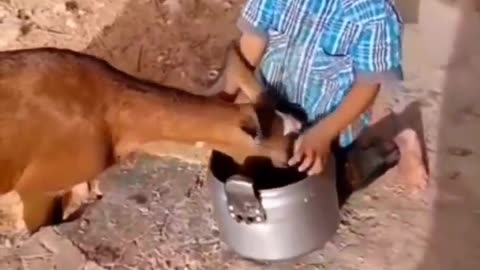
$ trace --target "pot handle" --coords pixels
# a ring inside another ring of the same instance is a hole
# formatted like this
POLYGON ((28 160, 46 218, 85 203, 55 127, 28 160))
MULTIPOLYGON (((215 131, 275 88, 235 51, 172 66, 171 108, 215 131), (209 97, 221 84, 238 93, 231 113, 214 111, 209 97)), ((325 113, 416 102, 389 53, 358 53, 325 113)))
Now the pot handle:
POLYGON ((266 219, 266 212, 262 205, 258 192, 256 192, 253 186, 253 182, 250 178, 240 175, 233 175, 225 181, 225 192, 227 200, 227 204, 230 215, 238 223, 244 222, 247 224, 264 222, 266 219))

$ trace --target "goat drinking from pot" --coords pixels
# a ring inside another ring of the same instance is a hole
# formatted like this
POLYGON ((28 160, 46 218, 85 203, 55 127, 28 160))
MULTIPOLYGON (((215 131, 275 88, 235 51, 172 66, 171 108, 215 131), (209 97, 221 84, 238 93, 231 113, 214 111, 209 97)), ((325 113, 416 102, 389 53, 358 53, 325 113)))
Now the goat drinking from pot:
MULTIPOLYGON (((279 113, 271 113, 272 117, 262 119, 257 112, 258 104, 234 104, 212 97, 202 96, 140 79, 118 70, 106 62, 93 56, 65 49, 47 48, 38 48, 0 52, 0 235, 13 235, 33 232, 51 222, 60 197, 64 210, 81 199, 80 191, 88 184, 95 184, 94 178, 115 162, 136 151, 149 151, 145 146, 150 142, 166 140, 192 144, 203 142, 206 147, 228 154, 241 164, 248 156, 269 157, 276 166, 285 166, 290 153, 293 139, 288 133, 287 116, 279 113)), ((241 87, 256 101, 259 88, 251 73, 238 57, 238 50, 229 50, 225 73, 231 79, 237 79, 241 87)), ((275 112, 270 106, 267 110, 275 112)))

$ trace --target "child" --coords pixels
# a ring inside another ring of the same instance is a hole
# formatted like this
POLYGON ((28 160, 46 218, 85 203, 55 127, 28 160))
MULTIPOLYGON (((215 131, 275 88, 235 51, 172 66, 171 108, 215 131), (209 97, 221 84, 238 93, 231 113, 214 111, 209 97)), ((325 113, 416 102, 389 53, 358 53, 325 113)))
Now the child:
MULTIPOLYGON (((402 79, 401 50, 402 22, 391 0, 249 0, 246 5, 238 22, 238 26, 242 33, 240 40, 240 49, 245 58, 258 72, 258 76, 268 90, 272 90, 291 103, 299 105, 305 112, 311 125, 296 141, 294 154, 288 165, 298 165, 298 169, 313 174, 321 172, 333 142, 337 137, 341 147, 349 146, 369 124, 369 110, 376 97, 382 83, 402 79)), ((400 166, 412 189, 423 189, 426 183, 426 171, 422 161, 420 146, 417 136, 412 130, 404 130, 395 140, 401 152, 400 166)), ((224 90, 227 94, 234 95, 238 93, 237 89, 230 87, 224 90)))

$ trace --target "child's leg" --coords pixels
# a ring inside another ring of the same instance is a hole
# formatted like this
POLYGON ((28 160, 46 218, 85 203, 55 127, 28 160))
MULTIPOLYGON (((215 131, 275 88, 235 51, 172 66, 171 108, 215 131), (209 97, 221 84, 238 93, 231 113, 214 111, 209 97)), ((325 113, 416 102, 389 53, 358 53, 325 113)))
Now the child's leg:
POLYGON ((358 140, 346 148, 341 148, 334 145, 334 152, 339 163, 339 178, 343 177, 346 179, 341 179, 338 188, 343 190, 348 189, 354 191, 365 187, 377 179, 391 168, 397 165, 399 176, 405 184, 405 188, 411 192, 420 191, 424 189, 427 183, 427 175, 422 156, 421 145, 415 132, 411 129, 406 129, 401 132, 392 140, 384 139, 379 137, 375 138, 370 138, 366 141, 358 140))
POLYGON ((335 144, 334 147, 334 152, 337 162, 337 166, 338 182, 337 187, 340 192, 352 192, 364 188, 373 182, 398 163, 400 157, 400 153, 398 148, 394 142, 376 138, 367 144, 358 140, 347 147, 342 148, 335 144))
POLYGON ((404 182, 406 189, 412 192, 417 192, 425 189, 428 181, 428 176, 424 162, 421 144, 417 134, 413 129, 405 129, 398 134, 394 139, 395 142, 400 152, 400 159, 398 165, 398 170, 399 176, 404 182))
POLYGON ((409 102, 405 96, 403 88, 396 84, 386 86, 386 90, 391 92, 382 92, 379 97, 382 99, 373 106, 372 121, 372 126, 370 130, 388 140, 395 143, 398 148, 400 153, 400 157, 397 168, 397 174, 401 184, 405 190, 412 192, 422 191, 426 188, 428 181, 428 171, 422 138, 423 132, 422 115, 418 102, 409 102))

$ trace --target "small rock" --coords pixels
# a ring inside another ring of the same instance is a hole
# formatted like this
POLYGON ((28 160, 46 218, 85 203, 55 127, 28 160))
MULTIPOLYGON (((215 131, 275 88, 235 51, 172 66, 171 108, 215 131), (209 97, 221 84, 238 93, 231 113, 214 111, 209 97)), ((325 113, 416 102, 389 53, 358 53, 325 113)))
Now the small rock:
POLYGON ((397 220, 401 219, 400 218, 400 216, 398 214, 394 213, 390 213, 389 215, 392 219, 397 220))
POLYGON ((90 222, 88 219, 84 219, 82 220, 81 220, 80 224, 80 228, 83 229, 85 229, 89 226, 90 222))
POLYGON ((69 18, 70 19, 67 19, 65 24, 69 27, 73 29, 77 28, 77 24, 76 23, 73 19, 69 18))
POLYGON ((165 60, 166 56, 163 54, 161 54, 157 57, 156 61, 159 63, 161 63, 165 60))
POLYGON ((150 212, 149 209, 143 207, 139 207, 138 209, 142 214, 146 214, 150 212))
POLYGON ((373 199, 371 195, 367 194, 363 196, 363 199, 366 201, 372 201, 373 199))
POLYGON ((208 79, 213 80, 217 78, 219 74, 219 71, 217 70, 210 70, 208 73, 208 79))

